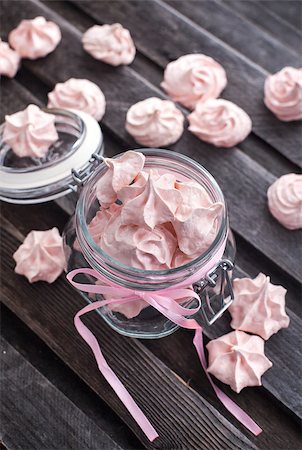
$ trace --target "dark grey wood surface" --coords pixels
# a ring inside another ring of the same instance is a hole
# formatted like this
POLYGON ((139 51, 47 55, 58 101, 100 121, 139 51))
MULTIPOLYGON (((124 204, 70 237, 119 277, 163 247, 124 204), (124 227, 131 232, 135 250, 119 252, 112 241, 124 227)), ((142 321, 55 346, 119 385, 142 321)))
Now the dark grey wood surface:
POLYGON ((219 450, 221 444, 227 447, 234 446, 239 449, 256 448, 249 440, 204 399, 191 389, 170 370, 137 341, 124 338, 111 330, 106 324, 99 325, 100 318, 95 314, 88 317, 84 322, 95 332, 110 365, 154 424, 160 435, 155 443, 150 443, 125 409, 96 369, 91 372, 91 367, 95 367, 94 358, 80 337, 75 334, 72 319, 77 311, 85 305, 84 299, 72 290, 64 277, 52 285, 51 296, 48 302, 49 289, 45 283, 29 284, 23 277, 16 282, 16 276, 13 271, 14 264, 10 256, 21 242, 14 236, 14 229, 9 222, 3 220, 2 235, 2 251, 1 270, 9 275, 3 280, 3 302, 30 327, 99 395, 129 424, 147 448, 211 448, 219 450), (202 417, 202 427, 199 418, 200 413, 202 417), (165 407, 161 408, 162 403, 165 407))
MULTIPOLYGON (((281 268, 289 273, 298 280, 301 280, 301 273, 296 263, 300 256, 298 243, 301 238, 301 231, 288 232, 269 213, 267 207, 266 190, 275 179, 273 175, 238 148, 229 150, 226 157, 225 150, 221 151, 203 143, 186 131, 180 141, 171 147, 175 151, 179 151, 188 155, 205 164, 220 184, 226 196, 231 214, 231 222, 233 229, 271 259, 281 268), (275 235, 278 235, 279 247, 275 245, 275 235), (238 187, 245 186, 245 190, 237 188, 234 184, 234 178, 238 187), (247 198, 251 206, 246 208, 247 198)), ((42 14, 58 22, 63 33, 63 40, 59 48, 61 52, 55 52, 45 59, 43 65, 36 61, 26 63, 26 67, 39 78, 51 87, 58 81, 62 81, 72 76, 88 78, 97 83, 104 91, 107 101, 107 111, 102 122, 104 129, 108 129, 118 139, 132 147, 138 147, 125 131, 124 126, 126 111, 133 103, 149 96, 162 96, 161 92, 138 74, 132 68, 124 67, 115 69, 95 60, 83 52, 80 42, 81 35, 77 29, 58 15, 34 2, 29 1, 24 3, 20 2, 23 12, 30 16, 42 14), (64 61, 73 61, 69 66, 64 61), (56 67, 60 67, 59 73, 56 67)), ((16 24, 20 19, 21 11, 12 10, 5 1, 7 8, 8 23, 16 24)), ((135 14, 127 9, 128 17, 137 17, 143 7, 139 7, 135 14)), ((120 20, 119 12, 126 7, 125 1, 122 8, 116 8, 117 14, 116 20, 120 20)), ((150 47, 154 54, 156 48, 151 40, 150 47)), ((171 47, 173 42, 173 36, 171 31, 167 37, 171 39, 171 47)), ((144 9, 149 5, 154 3, 147 1, 144 5, 144 9)), ((104 10, 110 11, 110 1, 104 10)), ((98 3, 98 8, 103 7, 105 2, 98 3)), ((162 18, 162 8, 157 15, 162 18)), ((191 40, 187 45, 189 50, 191 40)), ((156 51, 159 52, 159 43, 156 51)), ((135 4, 131 1, 130 6, 135 4)), ((141 23, 142 19, 137 21, 141 23)))
MULTIPOLYGON (((302 413, 298 392, 299 391, 294 374, 300 372, 300 347, 301 341, 300 334, 301 326, 301 320, 288 307, 288 312, 292 319, 291 327, 275 336, 268 342, 268 356, 274 360, 278 359, 278 366, 270 371, 267 375, 264 381, 264 385, 270 393, 276 397, 279 401, 291 410, 300 418, 302 413), (294 345, 294 349, 291 353, 289 349, 294 345), (286 383, 288 389, 282 389, 286 383)), ((14 83, 10 91, 5 90, 18 99, 18 109, 23 109, 28 102, 38 103, 36 98, 22 89, 18 84, 14 83)), ((229 316, 227 313, 219 322, 218 327, 210 327, 204 331, 211 338, 216 337, 226 332, 230 331, 229 322, 229 316)), ((7 97, 8 94, 3 93, 6 104, 14 104, 7 97)), ((288 297, 294 297, 298 293, 290 291, 288 297)), ((243 271, 238 268, 237 271, 242 276, 243 271)), ((297 298, 293 298, 291 303, 295 302, 297 298)), ((17 108, 16 99, 14 103, 17 108)))
POLYGON ((105 450, 121 450, 122 448, 118 445, 86 415, 69 400, 45 377, 37 370, 2 337, 0 345, 1 381, 0 389, 1 401, 1 440, 7 448, 32 449, 36 448, 45 449, 60 449, 60 450, 101 448, 105 450))
MULTIPOLYGON (((283 124, 272 117, 262 104, 263 81, 267 73, 287 64, 299 65, 301 35, 297 20, 290 11, 283 17, 284 6, 269 2, 207 1, 134 1, 44 1, 2 1, 1 37, 6 38, 7 34, 21 19, 42 15, 57 22, 63 33, 63 41, 55 52, 43 60, 25 61, 15 80, 2 80, 2 102, 1 119, 7 114, 23 108, 30 102, 46 104, 48 91, 58 82, 73 76, 87 78, 97 83, 106 94, 107 108, 102 124, 108 157, 130 147, 138 147, 124 130, 125 113, 130 105, 149 96, 165 97, 159 86, 166 63, 182 54, 197 51, 205 52, 218 59, 228 70, 229 85, 223 96, 241 104, 252 116, 254 126, 252 135, 236 148, 229 150, 216 149, 199 141, 187 132, 171 150, 185 153, 201 162, 212 172, 225 192, 230 209, 232 227, 238 243, 237 276, 255 276, 260 270, 271 276, 273 282, 282 284, 288 289, 287 304, 291 322, 289 329, 281 331, 266 344, 267 353, 275 365, 263 378, 263 388, 246 389, 238 396, 225 386, 220 386, 257 420, 265 432, 256 439, 248 433, 225 411, 211 390, 192 347, 192 334, 182 329, 168 338, 140 343, 117 336, 94 315, 87 319, 104 344, 110 362, 161 432, 161 440, 156 443, 156 448, 228 448, 300 449, 298 420, 301 416, 301 318, 301 272, 299 268, 301 233, 286 231, 269 215, 266 204, 266 190, 275 178, 285 173, 296 171, 301 163, 301 124, 283 124), (81 49, 80 34, 93 24, 119 21, 130 29, 139 51, 131 67, 113 68, 94 60, 81 49), (137 371, 133 380, 129 378, 129 362, 137 371), (147 382, 149 395, 144 397, 147 382), (112 342, 118 350, 112 352, 112 342), (252 206, 246 209, 247 199, 252 206)), ((13 274, 13 262, 9 257, 25 235, 31 228, 42 229, 55 225, 62 229, 68 217, 55 205, 47 204, 33 207, 17 207, 9 204, 2 207, 2 261, 4 277, 2 300, 26 325, 50 347, 80 378, 76 389, 94 389, 90 397, 102 398, 136 434, 145 447, 155 448, 148 442, 95 369, 94 360, 73 330, 72 316, 84 301, 72 292, 64 280, 60 279, 51 289, 42 282, 29 287, 27 281, 13 274)), ((137 440, 121 437, 125 433, 118 423, 108 433, 108 426, 81 401, 73 405, 78 420, 82 412, 89 417, 85 423, 96 433, 90 438, 83 434, 83 448, 95 448, 95 443, 110 439, 122 448, 137 448, 137 440)), ((59 389, 50 382, 50 389, 69 409, 72 394, 66 396, 68 381, 63 378, 68 368, 62 369, 59 389)), ((205 329, 206 336, 213 338, 229 330, 228 314, 214 327, 205 329)), ((32 436, 25 436, 34 448, 40 449, 44 439, 50 443, 49 436, 37 435, 36 446, 32 436)), ((21 434, 26 435, 24 423, 38 403, 33 403, 23 418, 19 416, 21 434)), ((49 427, 64 424, 64 411, 59 411, 49 427)), ((55 442, 64 442, 64 433, 62 429, 55 442)), ((11 440, 9 447, 26 449, 11 440)), ((40 379, 37 371, 29 365, 32 374, 40 379)), ((51 378, 51 371, 42 375, 51 378)), ((301 7, 295 1, 297 13, 301 7)), ((62 200, 59 205, 67 209, 62 200)), ((23 391, 18 391, 22 401, 23 391)))

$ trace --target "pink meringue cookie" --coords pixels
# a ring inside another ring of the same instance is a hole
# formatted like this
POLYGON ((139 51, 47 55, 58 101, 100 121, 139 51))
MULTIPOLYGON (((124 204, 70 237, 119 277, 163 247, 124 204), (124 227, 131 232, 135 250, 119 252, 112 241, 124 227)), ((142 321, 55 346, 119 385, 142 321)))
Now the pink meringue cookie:
POLYGON ((131 106, 127 113, 126 122, 126 129, 139 144, 148 147, 163 147, 175 143, 182 135, 184 127, 184 117, 180 110, 175 106, 173 102, 154 97, 152 97, 139 102, 131 106))
POLYGON ((123 314, 127 319, 131 319, 139 315, 142 310, 149 306, 144 300, 138 299, 137 300, 126 303, 113 303, 115 304, 108 305, 108 309, 111 311, 117 312, 123 314))
POLYGON ((101 249, 113 258, 128 266, 145 270, 158 270, 170 268, 173 256, 175 252, 177 243, 175 236, 171 233, 167 227, 160 225, 151 230, 146 228, 135 225, 124 225, 122 221, 120 211, 118 211, 110 220, 101 237, 100 244, 101 249))
POLYGON ((283 69, 276 73, 267 77, 264 87, 264 102, 267 108, 271 110, 276 115, 279 120, 286 121, 302 120, 302 68, 298 69, 291 67, 284 67, 283 69))
POLYGON ((102 119, 105 113, 106 103, 104 95, 100 88, 94 83, 86 79, 81 79, 71 78, 63 83, 56 83, 54 90, 48 93, 48 108, 53 108, 74 109, 86 112, 99 121, 102 119))
POLYGON ((122 221, 123 224, 133 224, 153 229, 156 226, 173 220, 176 211, 181 201, 181 195, 179 191, 175 189, 175 185, 176 179, 174 175, 169 173, 161 175, 151 169, 149 175, 147 182, 143 191, 136 197, 130 200, 125 203, 121 213, 122 221))
POLYGON ((24 110, 14 114, 5 116, 5 122, 3 134, 3 141, 11 147, 15 154, 16 154, 20 157, 26 157, 24 156, 41 158, 46 155, 51 145, 58 140, 58 136, 55 125, 55 116, 51 114, 43 112, 37 105, 30 105, 24 110))
POLYGON ((271 213, 283 226, 291 230, 300 229, 302 228, 302 175, 300 174, 291 173, 283 176, 276 180, 269 188, 267 192, 268 200, 268 206, 271 213))
POLYGON ((189 256, 185 254, 178 248, 177 248, 173 257, 171 265, 173 269, 184 265, 192 261, 192 258, 189 256))
POLYGON ((208 372, 224 383, 229 385, 235 392, 239 393, 244 387, 251 386, 261 386, 261 377, 268 369, 272 367, 272 362, 264 355, 264 341, 258 336, 252 336, 240 331, 234 331, 211 341, 206 345, 209 353, 209 363, 208 372))
POLYGON ((109 205, 117 200, 117 193, 132 182, 143 168, 145 160, 144 154, 129 150, 120 157, 116 159, 106 158, 104 161, 108 168, 107 172, 101 177, 96 186, 96 195, 102 207, 108 207, 109 205))
POLYGON ((181 197, 181 202, 175 213, 175 218, 180 221, 188 220, 192 213, 192 210, 199 207, 209 208, 213 203, 209 195, 205 189, 200 184, 193 180, 188 181, 176 182, 175 184, 175 188, 180 191, 181 197))
POLYGON ((94 241, 98 244, 99 244, 102 235, 112 216, 116 214, 119 210, 121 206, 114 203, 107 209, 102 209, 97 212, 95 216, 89 224, 88 227, 89 232, 94 241))
POLYGON ((65 266, 65 257, 64 255, 62 239, 57 228, 53 228, 46 231, 31 231, 26 237, 24 241, 13 255, 13 257, 16 262, 15 272, 18 274, 23 275, 32 283, 41 280, 51 283, 57 279, 63 271, 65 266))
POLYGON ((125 29, 121 24, 116 23, 111 25, 95 25, 87 30, 83 35, 82 40, 83 46, 86 51, 96 59, 100 60, 106 63, 114 66, 131 64, 134 59, 136 51, 135 46, 131 37, 129 30, 125 29))
POLYGON ((9 43, 3 42, 0 38, 0 75, 4 75, 10 78, 13 78, 16 74, 18 70, 20 63, 20 57, 17 52, 10 48, 8 44, 9 43))
POLYGON ((135 198, 143 192, 144 190, 150 174, 144 171, 142 171, 134 178, 133 183, 124 187, 118 191, 118 200, 124 203, 135 198))
POLYGON ((222 203, 214 203, 208 207, 198 207, 191 210, 191 215, 184 220, 180 220, 176 218, 173 222, 173 226, 177 237, 179 249, 184 253, 192 258, 192 259, 199 256, 207 250, 213 242, 217 234, 219 225, 219 218, 223 210, 223 206, 222 203))
POLYGON ((230 313, 232 317, 231 327, 237 329, 257 334, 266 340, 276 333, 282 328, 287 328, 289 324, 289 318, 285 311, 285 299, 286 289, 281 286, 277 286, 270 283, 270 278, 261 273, 254 279, 244 278, 234 280, 234 301, 229 308, 230 313))
POLYGON ((198 103, 195 110, 188 116, 189 123, 190 125, 188 129, 201 140, 208 142, 218 147, 232 147, 243 141, 251 131, 252 127, 252 123, 250 118, 246 112, 232 102, 221 99, 216 99, 198 103))
POLYGON ((203 102, 209 99, 214 99, 218 97, 226 86, 227 82, 226 74, 223 68, 220 64, 210 57, 202 54, 188 54, 181 57, 167 65, 164 74, 164 80, 161 84, 161 86, 173 100, 182 104, 190 109, 194 109, 198 102, 203 102))
POLYGON ((61 40, 61 35, 60 28, 54 22, 48 21, 42 16, 39 16, 31 20, 22 20, 18 26, 18 27, 11 31, 8 38, 10 46, 15 49, 22 58, 36 59, 47 55, 55 49, 61 40))

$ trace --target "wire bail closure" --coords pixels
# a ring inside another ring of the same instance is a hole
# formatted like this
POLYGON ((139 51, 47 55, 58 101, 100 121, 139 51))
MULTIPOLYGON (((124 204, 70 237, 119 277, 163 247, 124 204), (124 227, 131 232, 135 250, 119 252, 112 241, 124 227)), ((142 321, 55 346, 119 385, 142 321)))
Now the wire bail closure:
POLYGON ((193 284, 194 291, 198 294, 201 300, 201 310, 204 318, 208 325, 212 325, 228 308, 232 304, 234 299, 234 295, 231 280, 229 273, 234 269, 234 265, 229 259, 222 259, 214 269, 212 269, 204 279, 198 282, 193 284), (211 301, 210 299, 209 292, 209 288, 215 292, 211 301))
POLYGON ((70 185, 70 188, 74 191, 76 191, 83 186, 99 164, 104 161, 104 157, 94 152, 89 160, 90 166, 89 166, 82 171, 77 171, 74 169, 71 170, 72 176, 73 179, 76 185, 77 186, 74 186, 70 185))

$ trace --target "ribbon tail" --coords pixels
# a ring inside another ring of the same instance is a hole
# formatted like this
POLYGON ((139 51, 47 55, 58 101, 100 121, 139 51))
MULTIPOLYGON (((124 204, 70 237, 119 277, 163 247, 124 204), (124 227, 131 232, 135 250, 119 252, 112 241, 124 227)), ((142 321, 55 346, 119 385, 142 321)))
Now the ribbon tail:
POLYGON ((100 371, 127 409, 134 419, 151 442, 158 437, 158 434, 145 415, 135 402, 132 397, 113 371, 108 365, 101 351, 98 341, 94 335, 84 324, 81 320, 80 317, 86 313, 100 307, 99 302, 95 302, 93 305, 89 305, 81 310, 75 315, 74 322, 77 331, 89 346, 94 354, 98 367, 100 371))
POLYGON ((222 403, 231 414, 250 431, 257 436, 263 431, 252 418, 245 412, 232 400, 214 383, 210 375, 207 370, 207 364, 205 355, 203 342, 202 329, 200 328, 195 330, 195 336, 193 342, 199 357, 202 366, 217 396, 222 403))

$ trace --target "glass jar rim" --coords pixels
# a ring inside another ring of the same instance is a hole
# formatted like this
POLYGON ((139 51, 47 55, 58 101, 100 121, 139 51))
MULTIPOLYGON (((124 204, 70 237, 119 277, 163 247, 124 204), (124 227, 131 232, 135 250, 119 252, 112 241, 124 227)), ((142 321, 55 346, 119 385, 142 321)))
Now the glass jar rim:
MULTIPOLYGON (((221 217, 220 226, 214 240, 206 251, 191 261, 183 265, 174 268, 161 270, 147 270, 125 265, 109 255, 100 248, 93 239, 89 231, 85 216, 85 206, 87 201, 87 197, 95 184, 99 179, 97 174, 106 168, 104 162, 99 166, 96 171, 84 186, 77 203, 76 214, 76 225, 78 241, 86 259, 95 270, 99 269, 99 261, 91 254, 101 257, 101 262, 108 265, 112 269, 116 270, 126 275, 153 276, 157 276, 176 275, 181 273, 182 271, 196 269, 196 266, 200 266, 207 262, 216 251, 226 240, 228 229, 228 213, 224 197, 220 187, 212 175, 200 164, 194 160, 182 154, 174 152, 170 150, 154 148, 140 148, 134 150, 142 153, 148 157, 154 156, 177 160, 177 162, 188 164, 194 169, 204 176, 213 188, 218 197, 216 201, 220 201, 224 206, 223 213, 221 217)), ((114 156, 114 159, 118 158, 126 152, 124 152, 114 156)))
MULTIPOLYGON (((28 204, 41 203, 55 199, 77 190, 77 185, 74 180, 73 171, 82 172, 90 172, 94 166, 90 159, 95 154, 101 157, 104 151, 104 144, 102 131, 97 121, 91 116, 83 111, 73 110, 68 110, 57 108, 44 108, 44 112, 54 114, 56 118, 55 123, 58 133, 63 132, 67 134, 73 135, 75 140, 70 150, 58 158, 52 160, 37 166, 33 165, 24 169, 5 167, 0 157, 0 199, 11 203, 28 204), (64 127, 69 126, 68 132, 64 127)), ((2 131, 4 124, 0 125, 0 148, 8 147, 2 140, 2 131)))

